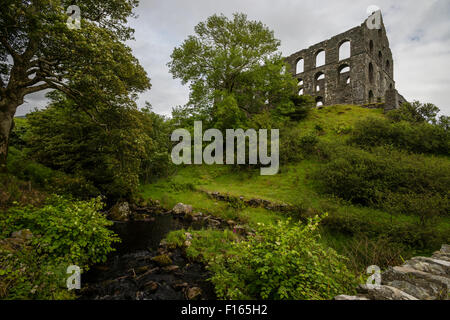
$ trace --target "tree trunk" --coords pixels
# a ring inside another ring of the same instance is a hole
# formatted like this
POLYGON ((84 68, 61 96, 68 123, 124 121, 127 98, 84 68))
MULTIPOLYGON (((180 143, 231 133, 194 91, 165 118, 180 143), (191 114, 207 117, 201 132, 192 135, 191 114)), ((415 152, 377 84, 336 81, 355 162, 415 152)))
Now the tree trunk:
POLYGON ((14 117, 16 109, 18 105, 12 103, 7 104, 7 105, 0 109, 0 173, 5 173, 7 170, 6 164, 8 152, 9 140, 10 135, 14 125, 14 117))

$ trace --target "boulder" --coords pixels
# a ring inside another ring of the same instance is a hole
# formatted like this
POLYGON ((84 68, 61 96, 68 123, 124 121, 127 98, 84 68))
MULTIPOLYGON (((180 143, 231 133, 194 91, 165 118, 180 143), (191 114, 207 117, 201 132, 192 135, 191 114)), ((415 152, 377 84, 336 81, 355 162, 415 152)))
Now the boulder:
POLYGON ((358 292, 366 295, 372 300, 418 300, 418 299, 408 294, 397 288, 386 285, 375 286, 361 285, 358 288, 358 292))
POLYGON ((145 284, 144 285, 144 289, 150 293, 153 293, 158 289, 159 285, 158 283, 153 281, 150 281, 145 284))
POLYGON ((167 266, 172 264, 172 259, 166 254, 162 254, 157 256, 156 256, 152 258, 152 262, 153 261, 157 264, 162 267, 167 266))
POLYGON ((188 300, 195 300, 200 299, 200 298, 202 294, 202 290, 198 287, 192 287, 188 289, 186 293, 186 296, 188 300))
POLYGON ((163 268, 162 270, 167 273, 169 273, 177 271, 181 268, 180 267, 176 265, 172 265, 164 267, 163 268))
POLYGON ((191 205, 187 205, 182 203, 177 203, 172 210, 175 214, 183 215, 188 215, 192 214, 193 210, 193 208, 191 205))
POLYGON ((34 237, 33 236, 32 232, 28 229, 24 229, 12 233, 11 236, 13 238, 20 239, 24 241, 30 240, 34 237))
POLYGON ((109 215, 110 219, 111 219, 115 221, 128 221, 131 213, 130 207, 128 202, 119 202, 110 209, 109 215))

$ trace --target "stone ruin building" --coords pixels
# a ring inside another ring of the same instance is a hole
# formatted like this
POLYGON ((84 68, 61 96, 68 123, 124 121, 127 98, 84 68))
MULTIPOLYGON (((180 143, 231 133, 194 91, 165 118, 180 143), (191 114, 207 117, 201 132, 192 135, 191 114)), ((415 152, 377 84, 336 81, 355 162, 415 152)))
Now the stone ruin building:
POLYGON ((310 95, 315 97, 317 106, 341 104, 349 104, 362 105, 366 107, 383 107, 387 111, 398 107, 406 101, 396 90, 394 78, 394 63, 382 17, 380 29, 368 29, 367 20, 359 26, 297 52, 285 59, 291 67, 291 71, 298 80, 299 95, 310 95))

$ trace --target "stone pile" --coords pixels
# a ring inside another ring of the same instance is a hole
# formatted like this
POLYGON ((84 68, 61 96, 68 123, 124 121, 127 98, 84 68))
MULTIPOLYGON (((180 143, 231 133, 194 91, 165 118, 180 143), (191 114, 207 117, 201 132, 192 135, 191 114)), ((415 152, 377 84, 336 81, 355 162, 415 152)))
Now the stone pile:
POLYGON ((443 245, 441 249, 433 254, 431 258, 427 257, 415 257, 405 262, 402 266, 390 267, 381 274, 381 285, 360 285, 357 290, 359 295, 353 296, 342 295, 335 297, 335 300, 449 300, 450 286, 450 245, 443 245))

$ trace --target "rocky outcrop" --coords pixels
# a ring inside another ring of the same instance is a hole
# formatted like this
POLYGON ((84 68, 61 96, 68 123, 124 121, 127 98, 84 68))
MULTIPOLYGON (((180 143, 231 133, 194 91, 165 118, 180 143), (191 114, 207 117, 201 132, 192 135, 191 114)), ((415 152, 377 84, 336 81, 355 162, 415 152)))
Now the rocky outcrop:
POLYGON ((193 208, 191 205, 187 205, 182 203, 177 203, 172 210, 175 214, 182 214, 187 215, 192 214, 193 210, 193 208))
POLYGON ((212 198, 221 201, 232 203, 236 203, 240 202, 247 206, 255 208, 260 207, 264 208, 271 211, 286 212, 294 211, 294 207, 288 204, 284 203, 278 203, 263 199, 255 198, 247 199, 242 196, 238 197, 227 194, 223 194, 216 192, 204 191, 212 198))
POLYGON ((450 288, 450 245, 443 245, 440 251, 435 252, 431 258, 425 257, 415 257, 407 261, 401 266, 390 267, 381 274, 381 285, 361 285, 357 288, 358 296, 352 296, 342 295, 335 297, 335 300, 449 300, 450 288))
POLYGON ((131 213, 130 207, 128 202, 120 202, 118 203, 112 207, 109 213, 109 218, 115 221, 128 221, 130 217, 131 213))

